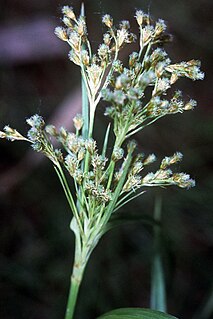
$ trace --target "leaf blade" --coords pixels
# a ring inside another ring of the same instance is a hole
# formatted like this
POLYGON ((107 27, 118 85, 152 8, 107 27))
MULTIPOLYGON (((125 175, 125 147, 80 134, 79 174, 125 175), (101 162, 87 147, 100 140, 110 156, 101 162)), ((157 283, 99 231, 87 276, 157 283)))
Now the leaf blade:
POLYGON ((151 280, 151 301, 150 306, 153 310, 157 310, 165 312, 167 311, 166 292, 165 278, 163 261, 161 251, 162 253, 161 231, 161 227, 158 226, 161 224, 162 214, 162 200, 160 196, 156 196, 155 202, 154 213, 154 219, 156 223, 154 227, 154 254, 152 263, 151 280))
POLYGON ((121 309, 116 309, 109 312, 97 318, 98 319, 177 319, 177 318, 173 316, 159 311, 143 308, 119 308, 121 309))

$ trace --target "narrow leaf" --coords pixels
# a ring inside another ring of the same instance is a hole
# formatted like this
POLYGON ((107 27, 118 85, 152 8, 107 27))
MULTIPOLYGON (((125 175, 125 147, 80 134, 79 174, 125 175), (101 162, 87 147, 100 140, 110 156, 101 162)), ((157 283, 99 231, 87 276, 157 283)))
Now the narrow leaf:
POLYGON ((108 143, 109 135, 110 131, 111 123, 109 123, 105 134, 105 137, 103 145, 102 154, 103 158, 106 154, 106 152, 108 143))
POLYGON ((152 278, 151 283, 152 281, 151 296, 151 305, 150 305, 152 309, 163 311, 166 311, 166 301, 165 284, 163 267, 162 260, 160 254, 156 254, 156 255, 153 259, 152 274, 152 278))
POLYGON ((163 265, 161 253, 161 229, 158 225, 161 221, 161 214, 162 202, 160 197, 156 197, 155 203, 154 214, 154 219, 156 223, 154 229, 154 253, 152 266, 151 277, 151 302, 150 307, 153 309, 163 311, 165 312, 167 308, 166 301, 166 295, 165 282, 163 265))
POLYGON ((151 217, 147 215, 140 216, 142 215, 139 214, 135 215, 137 214, 131 215, 125 214, 124 216, 120 216, 115 218, 112 218, 107 224, 105 228, 106 231, 110 230, 116 227, 124 225, 131 223, 138 222, 142 222, 140 223, 148 225, 152 226, 156 225, 156 221, 151 217))
POLYGON ((84 3, 82 1, 81 6, 81 16, 85 17, 83 16, 85 16, 85 12, 84 3))
POLYGON ((162 312, 149 309, 139 308, 123 308, 119 309, 113 310, 97 318, 98 319, 177 319, 177 318, 168 314, 162 312))
MULTIPOLYGON (((145 191, 142 191, 137 194, 129 198, 125 201, 122 202, 121 200, 121 204, 116 207, 114 211, 114 212, 118 210, 123 206, 125 205, 129 202, 136 198, 145 193, 145 191)), ((119 202, 118 203, 119 205, 119 202)))

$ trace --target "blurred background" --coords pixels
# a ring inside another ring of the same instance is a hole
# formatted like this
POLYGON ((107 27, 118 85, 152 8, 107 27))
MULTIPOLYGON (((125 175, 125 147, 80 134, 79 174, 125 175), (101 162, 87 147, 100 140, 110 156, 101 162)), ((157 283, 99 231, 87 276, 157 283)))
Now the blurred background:
MULTIPOLYGON (((162 200, 163 228, 162 232, 168 307, 169 312, 183 319, 207 319, 211 317, 213 306, 213 256, 212 252, 213 240, 213 219, 212 215, 213 197, 212 149, 213 135, 212 73, 213 39, 213 0, 180 0, 174 1, 134 0, 130 1, 108 0, 89 0, 85 1, 90 38, 95 49, 101 41, 101 16, 106 13, 111 13, 116 21, 127 19, 131 20, 133 32, 137 32, 137 26, 133 18, 135 9, 141 9, 149 13, 155 18, 161 18, 167 21, 169 30, 174 36, 174 42, 165 48, 174 62, 195 58, 202 60, 202 69, 206 75, 204 81, 193 82, 186 79, 178 81, 178 87, 184 91, 186 98, 192 97, 198 101, 198 108, 194 111, 162 119, 152 127, 148 128, 137 136, 140 150, 147 153, 153 152, 160 158, 178 151, 185 155, 179 170, 190 173, 196 180, 197 186, 189 191, 173 188, 165 190, 152 190, 123 210, 120 214, 132 214, 140 216, 152 216, 156 196, 161 196, 162 200)), ((0 144, 0 282, 0 319, 56 319, 63 318, 67 297, 73 254, 73 236, 69 229, 70 213, 63 193, 50 163, 29 150, 29 145, 21 142, 12 144, 2 140, 0 144)), ((76 12, 80 11, 80 1, 36 0, 1 0, 0 7, 0 129, 9 124, 24 133, 28 130, 24 119, 35 113, 43 115, 47 122, 72 129, 72 117, 81 110, 79 68, 68 61, 68 47, 54 36, 54 27, 60 25, 61 7, 66 4, 74 6, 76 12)), ((103 238, 92 257, 87 269, 81 291, 75 318, 90 319, 113 308, 126 307, 149 307, 150 293, 150 272, 153 249, 153 232, 151 227, 138 221, 112 230, 103 238)), ((102 109, 98 111, 95 133, 98 140, 102 143, 103 129, 107 122, 102 109)), ((128 56, 128 50, 124 56, 124 61, 128 56)))

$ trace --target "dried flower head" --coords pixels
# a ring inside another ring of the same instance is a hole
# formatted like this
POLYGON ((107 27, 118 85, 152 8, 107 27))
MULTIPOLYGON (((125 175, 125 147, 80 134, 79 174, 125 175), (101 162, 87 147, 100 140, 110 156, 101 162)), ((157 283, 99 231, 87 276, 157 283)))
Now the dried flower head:
POLYGON ((66 29, 62 27, 56 27, 55 30, 55 35, 60 39, 64 41, 67 41, 68 39, 68 37, 66 29))
POLYGON ((73 119, 74 125, 77 131, 80 131, 83 125, 83 119, 82 114, 77 114, 73 119))
POLYGON ((144 20, 145 15, 143 11, 141 10, 137 10, 135 15, 137 22, 139 25, 139 26, 143 26, 142 25, 144 21, 143 18, 144 20))
POLYGON ((62 9, 62 13, 69 18, 75 21, 76 21, 76 17, 72 7, 68 6, 64 6, 62 9))
POLYGON ((108 28, 112 28, 113 24, 113 20, 111 16, 109 14, 105 14, 102 18, 102 21, 108 28))

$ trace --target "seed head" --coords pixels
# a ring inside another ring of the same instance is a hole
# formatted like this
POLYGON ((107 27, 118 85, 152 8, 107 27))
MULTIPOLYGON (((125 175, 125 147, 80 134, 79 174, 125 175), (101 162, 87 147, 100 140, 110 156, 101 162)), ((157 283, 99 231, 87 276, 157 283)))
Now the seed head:
POLYGON ((138 53, 136 52, 132 52, 129 56, 129 67, 133 67, 138 60, 138 53))
POLYGON ((132 167, 131 170, 133 175, 135 175, 142 171, 143 167, 143 163, 141 161, 138 161, 134 162, 132 167))
POLYGON ((160 19, 156 22, 155 29, 155 36, 158 36, 162 34, 166 29, 166 25, 164 20, 160 19))
POLYGON ((144 165, 148 165, 151 164, 156 161, 156 157, 155 154, 150 154, 143 162, 144 165))
POLYGON ((111 16, 108 14, 107 14, 102 17, 102 21, 108 28, 112 28, 113 24, 113 20, 111 16))
POLYGON ((80 131, 83 125, 83 119, 82 114, 77 114, 73 119, 74 125, 77 131, 80 131))
POLYGON ((82 184, 84 175, 82 170, 80 169, 78 169, 74 172, 73 177, 80 186, 82 184))
POLYGON ((0 138, 6 138, 6 133, 5 133, 1 131, 0 132, 0 138))
POLYGON ((162 161, 160 167, 160 169, 165 169, 169 166, 177 163, 181 161, 183 157, 183 154, 179 152, 176 152, 173 156, 169 157, 165 157, 162 161))
POLYGON ((66 16, 64 16, 62 20, 65 25, 66 27, 67 25, 67 27, 72 29, 74 27, 72 22, 71 19, 66 16))
POLYGON ((111 42, 111 37, 109 33, 105 33, 103 36, 103 40, 105 44, 105 45, 109 46, 111 42))
POLYGON ((147 45, 150 40, 152 39, 154 32, 154 27, 150 25, 148 25, 144 27, 142 31, 142 36, 143 44, 146 45, 147 45))
POLYGON ((137 146, 137 142, 134 140, 130 140, 132 141, 129 141, 127 145, 127 149, 128 153, 130 153, 134 151, 137 146))
POLYGON ((37 114, 36 114, 32 116, 26 120, 27 124, 38 129, 42 129, 44 127, 45 123, 42 117, 37 114))
POLYGON ((82 161, 84 159, 86 152, 85 148, 81 147, 78 152, 78 153, 77 157, 79 161, 82 161))
POLYGON ((35 142, 40 140, 41 136, 40 131, 34 127, 33 127, 28 131, 27 135, 30 141, 35 142))
POLYGON ((78 20, 76 29, 78 34, 81 36, 86 35, 87 33, 87 31, 85 19, 84 17, 80 16, 80 18, 78 20))
POLYGON ((154 179, 155 178, 155 174, 151 172, 147 174, 142 180, 141 184, 144 185, 151 183, 154 179))
POLYGON ((102 59, 106 59, 108 55, 109 51, 109 47, 105 44, 101 44, 98 49, 98 56, 102 59))
POLYGON ((39 152, 43 151, 43 147, 41 142, 39 141, 37 141, 33 143, 32 146, 33 150, 36 150, 34 151, 39 152))
POLYGON ((76 21, 76 17, 74 13, 73 8, 69 6, 64 6, 62 9, 62 13, 69 18, 75 21, 76 21))
POLYGON ((100 169, 103 170, 105 166, 108 159, 105 157, 101 155, 95 154, 94 155, 92 158, 91 163, 94 168, 94 170, 100 169))
POLYGON ((169 169, 163 170, 162 169, 158 170, 155 174, 155 181, 158 182, 168 180, 172 174, 172 171, 169 169))
POLYGON ((10 127, 11 126, 6 125, 4 128, 4 132, 0 131, 0 138, 6 138, 11 141, 20 140, 28 140, 25 137, 20 134, 17 130, 10 127))
POLYGON ((117 30, 117 44, 119 48, 124 44, 122 43, 128 42, 128 38, 129 34, 128 30, 124 29, 120 29, 122 30, 117 30))
POLYGON ((96 90, 97 87, 99 83, 101 75, 103 71, 102 67, 97 64, 94 64, 94 63, 90 66, 88 66, 87 71, 89 79, 90 85, 91 88, 95 90, 96 90))
POLYGON ((130 82, 130 80, 127 75, 123 74, 121 74, 121 75, 117 77, 115 84, 115 88, 118 90, 123 88, 127 86, 130 82))
POLYGON ((86 151, 87 149, 89 153, 93 155, 95 153, 96 147, 96 141, 94 139, 90 138, 85 141, 85 145, 86 151))
POLYGON ((143 11, 141 10, 137 10, 136 13, 135 17, 139 26, 142 26, 143 22, 144 15, 145 15, 143 11))
POLYGON ((123 158, 124 154, 124 150, 122 148, 116 147, 115 147, 113 151, 112 158, 115 162, 123 158))
POLYGON ((176 73, 172 73, 171 75, 170 82, 171 85, 175 83, 178 79, 178 75, 176 73))
POLYGON ((141 87, 142 86, 144 88, 148 86, 149 85, 154 84, 155 80, 156 80, 156 76, 154 71, 150 70, 146 72, 140 76, 139 75, 138 81, 141 87))
POLYGON ((79 43, 80 45, 81 38, 78 33, 79 32, 77 32, 74 30, 70 32, 69 35, 69 40, 68 38, 70 46, 72 47, 76 54, 78 53, 79 55, 80 51, 80 48, 79 43))
POLYGON ((63 127, 61 127, 59 131, 59 134, 62 139, 66 140, 66 139, 68 135, 68 134, 67 130, 63 127))
POLYGON ((125 93, 121 90, 116 90, 113 92, 112 99, 115 103, 119 105, 123 105, 126 98, 126 97, 125 93))
POLYGON ((63 162, 64 158, 63 160, 63 155, 61 150, 59 149, 55 149, 55 155, 57 159, 59 162, 63 162))
POLYGON ((71 49, 68 55, 69 59, 74 63, 75 63, 75 64, 80 66, 81 64, 81 63, 80 59, 79 54, 76 53, 76 51, 72 50, 71 49))
POLYGON ((166 65, 167 65, 166 61, 161 61, 158 63, 157 64, 155 68, 155 73, 158 78, 160 78, 163 74, 163 73, 165 70, 166 65))
POLYGON ((173 73, 171 74, 176 74, 177 77, 187 77, 193 80, 201 80, 204 78, 204 74, 200 69, 200 61, 196 60, 189 60, 191 61, 178 63, 176 64, 168 65, 166 68, 167 71, 173 73))
MULTIPOLYGON (((130 100, 134 100, 136 103, 143 95, 143 91, 139 88, 130 87, 128 91, 127 95, 129 99, 130 100)), ((137 105, 136 106, 135 110, 138 110, 137 106, 138 106, 141 104, 137 105)))
POLYGON ((190 175, 183 173, 177 173, 173 175, 173 180, 176 185, 182 188, 186 188, 188 189, 195 186, 195 182, 194 180, 190 178, 190 175))
POLYGON ((70 154, 65 157, 65 165, 67 169, 71 175, 72 177, 75 174, 77 169, 78 169, 79 163, 79 162, 75 154, 70 154))
POLYGON ((171 81, 167 78, 163 77, 164 78, 159 78, 157 83, 156 92, 159 93, 157 94, 162 93, 166 91, 171 87, 170 82, 171 81))
POLYGON ((123 191, 126 192, 133 190, 135 190, 141 186, 141 183, 142 179, 140 175, 130 175, 127 180, 125 184, 124 183, 123 191))
POLYGON ((57 37, 63 41, 67 41, 68 39, 68 37, 66 29, 62 27, 56 27, 54 32, 57 37))
POLYGON ((59 134, 58 133, 55 126, 53 125, 48 125, 46 126, 45 127, 45 131, 50 135, 55 137, 59 134))
POLYGON ((122 21, 121 21, 119 25, 120 29, 124 29, 128 30, 130 28, 130 24, 128 20, 124 20, 122 21))
POLYGON ((117 60, 113 62, 113 69, 115 72, 122 73, 123 71, 123 66, 121 61, 119 60, 117 60))
POLYGON ((190 100, 190 101, 186 103, 184 107, 182 108, 187 111, 189 110, 193 110, 195 106, 196 107, 197 106, 197 102, 195 100, 191 99, 190 100))
POLYGON ((77 154, 80 148, 80 147, 77 137, 72 143, 68 143, 68 146, 71 151, 75 154, 77 154))

